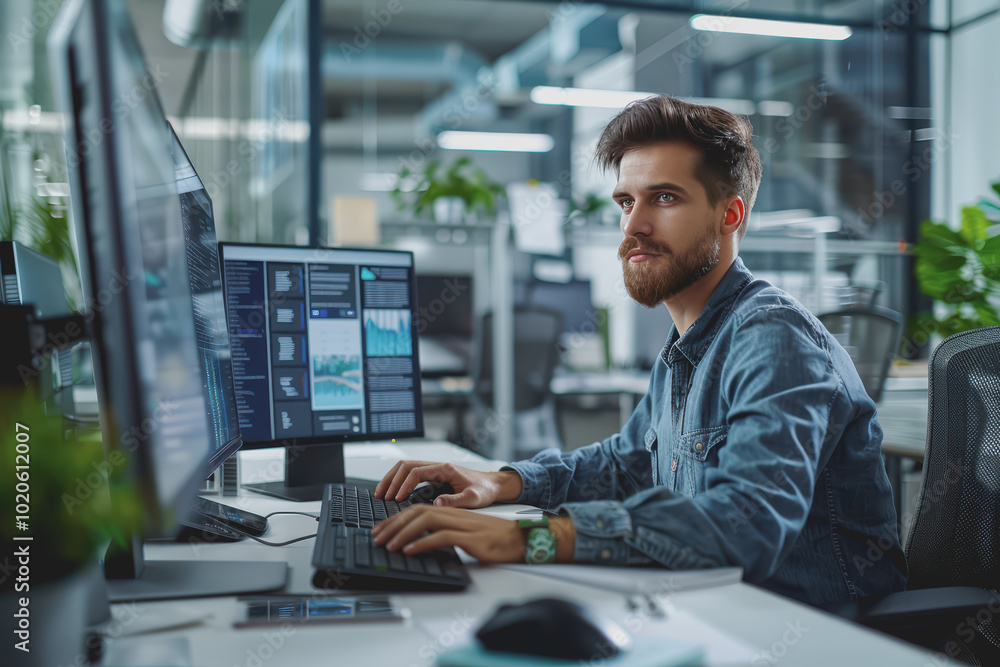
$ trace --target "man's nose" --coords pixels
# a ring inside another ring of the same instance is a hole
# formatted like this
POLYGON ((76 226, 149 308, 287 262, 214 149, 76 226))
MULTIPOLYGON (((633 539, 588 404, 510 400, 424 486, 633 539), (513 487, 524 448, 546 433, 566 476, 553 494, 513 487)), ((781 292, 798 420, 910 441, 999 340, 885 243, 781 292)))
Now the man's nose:
POLYGON ((647 236, 651 235, 652 229, 648 208, 638 201, 632 207, 629 212, 623 212, 621 219, 621 229, 626 236, 647 236))

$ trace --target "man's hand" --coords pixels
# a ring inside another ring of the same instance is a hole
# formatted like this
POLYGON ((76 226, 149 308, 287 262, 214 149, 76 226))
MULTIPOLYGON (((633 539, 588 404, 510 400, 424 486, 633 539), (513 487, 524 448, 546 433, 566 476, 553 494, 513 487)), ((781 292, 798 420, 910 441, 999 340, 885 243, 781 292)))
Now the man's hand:
POLYGON ((448 463, 405 460, 396 463, 377 485, 373 495, 378 498, 405 500, 421 481, 449 483, 456 493, 443 495, 435 499, 434 504, 440 506, 475 508, 485 507, 496 502, 512 502, 521 495, 522 483, 519 474, 513 471, 493 472, 476 471, 448 463))
POLYGON ((384 545, 391 551, 401 550, 408 555, 414 555, 444 546, 457 546, 481 561, 501 563, 513 563, 524 562, 524 540, 517 522, 474 513, 450 507, 434 507, 424 504, 412 506, 380 523, 371 530, 375 545, 384 545))

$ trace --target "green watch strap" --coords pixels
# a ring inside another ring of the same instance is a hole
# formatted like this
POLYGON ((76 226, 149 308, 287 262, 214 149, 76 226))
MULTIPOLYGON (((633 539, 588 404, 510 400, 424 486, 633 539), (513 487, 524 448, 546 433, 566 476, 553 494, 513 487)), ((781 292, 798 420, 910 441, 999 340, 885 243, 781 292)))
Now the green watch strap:
POLYGON ((526 542, 526 546, 525 559, 528 564, 549 564, 555 562, 556 550, 556 539, 554 534, 548 527, 537 527, 530 529, 526 542))
POLYGON ((549 524, 549 520, 547 516, 543 515, 537 519, 521 519, 517 520, 519 528, 523 529, 538 528, 536 527, 548 528, 549 524))

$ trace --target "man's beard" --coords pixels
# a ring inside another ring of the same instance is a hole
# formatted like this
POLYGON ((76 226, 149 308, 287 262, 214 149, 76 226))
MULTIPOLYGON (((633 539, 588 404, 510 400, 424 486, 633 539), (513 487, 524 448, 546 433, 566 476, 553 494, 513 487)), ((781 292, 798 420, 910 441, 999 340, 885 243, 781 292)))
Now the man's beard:
POLYGON ((641 244, 635 237, 626 236, 620 246, 618 255, 622 261, 625 286, 629 294, 634 300, 651 309, 682 291, 710 272, 719 262, 720 245, 718 237, 710 233, 697 246, 679 256, 671 252, 667 247, 647 240, 641 244), (661 255, 636 264, 630 263, 625 255, 636 247, 661 255))

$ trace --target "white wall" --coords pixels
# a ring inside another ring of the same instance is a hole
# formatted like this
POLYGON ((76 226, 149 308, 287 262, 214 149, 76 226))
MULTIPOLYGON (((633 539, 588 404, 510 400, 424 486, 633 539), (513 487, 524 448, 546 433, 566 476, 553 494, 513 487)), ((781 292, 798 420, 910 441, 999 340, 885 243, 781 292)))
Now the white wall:
POLYGON ((989 183, 1000 179, 1000 71, 997 67, 996 45, 1000 42, 1000 16, 995 16, 954 33, 951 38, 952 60, 951 64, 950 123, 954 139, 948 154, 948 173, 950 189, 947 215, 951 221, 957 220, 959 207, 975 203, 990 193, 989 183))

